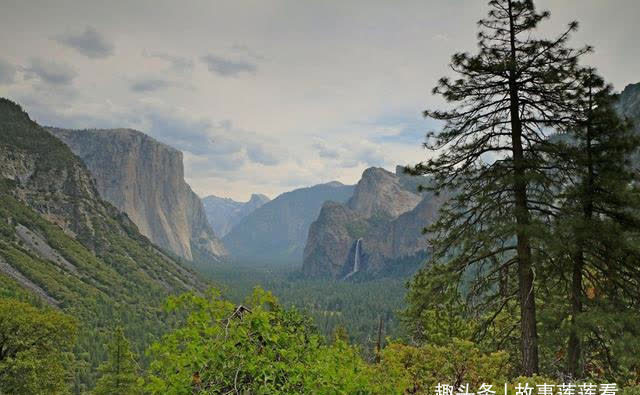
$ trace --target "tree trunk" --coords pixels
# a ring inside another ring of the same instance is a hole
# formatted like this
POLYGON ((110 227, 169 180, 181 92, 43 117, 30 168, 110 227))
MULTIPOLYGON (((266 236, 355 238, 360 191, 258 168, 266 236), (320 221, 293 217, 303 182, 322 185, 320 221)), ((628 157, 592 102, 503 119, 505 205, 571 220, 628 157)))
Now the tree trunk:
POLYGON ((568 342, 568 357, 567 361, 568 365, 568 371, 574 379, 580 376, 581 341, 578 334, 576 320, 582 309, 581 297, 582 289, 582 273, 584 261, 583 251, 581 250, 576 255, 574 259, 570 297, 571 299, 571 330, 568 342))
MULTIPOLYGON (((580 364, 582 348, 577 326, 577 317, 582 311, 582 284, 584 265, 585 240, 579 236, 577 242, 578 247, 578 251, 574 258, 573 266, 571 290, 570 294, 571 314, 571 326, 568 343, 567 364, 568 371, 574 379, 581 377, 581 368, 580 364)), ((594 171, 592 139, 592 126, 593 94, 590 81, 588 96, 588 113, 586 129, 586 142, 587 174, 583 199, 583 218, 588 227, 593 217, 593 211, 594 171)))
MULTIPOLYGON (((535 297, 530 242, 526 228, 529 223, 529 219, 526 201, 526 184, 522 187, 523 182, 516 182, 515 188, 516 202, 516 219, 518 228, 516 236, 517 240, 519 296, 521 315, 521 347, 523 376, 531 376, 538 373, 538 353, 535 297)), ((516 172, 516 178, 523 177, 516 172)))
POLYGON ((377 338, 376 351, 376 363, 380 363, 381 353, 382 340, 383 322, 381 314, 379 317, 379 322, 377 338))
POLYGON ((510 30, 510 43, 511 47, 509 83, 511 135, 514 173, 514 182, 515 214, 517 225, 516 237, 517 243, 519 294, 521 317, 521 344, 522 366, 524 376, 531 376, 538 373, 538 353, 535 298, 530 240, 528 233, 529 229, 530 217, 527 202, 527 193, 526 166, 522 144, 522 123, 520 117, 520 106, 517 79, 517 64, 515 31, 513 24, 512 2, 509 0, 510 30))

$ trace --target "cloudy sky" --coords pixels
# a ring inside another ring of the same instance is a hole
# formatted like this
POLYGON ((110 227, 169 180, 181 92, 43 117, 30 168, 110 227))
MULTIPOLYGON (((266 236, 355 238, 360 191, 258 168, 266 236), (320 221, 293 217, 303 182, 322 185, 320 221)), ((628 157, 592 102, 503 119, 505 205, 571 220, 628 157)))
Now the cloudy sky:
MULTIPOLYGON (((443 104, 429 92, 439 77, 448 74, 448 60, 454 51, 474 50, 475 22, 487 12, 485 0, 377 0, 133 1, 52 1, 2 0, 0 19, 0 94, 20 103, 41 124, 73 128, 135 127, 184 152, 186 179, 201 196, 212 194, 246 200, 253 191, 273 196, 290 189, 335 180, 354 184, 366 167, 414 163, 425 156, 419 145, 425 132, 438 126, 420 117, 423 109, 443 104)), ((553 18, 540 29, 543 36, 557 33, 574 18, 581 22, 580 32, 574 36, 573 45, 593 44, 597 51, 585 61, 599 68, 619 91, 628 83, 640 81, 640 51, 635 30, 640 12, 638 0, 538 0, 538 7, 551 9, 553 18)))

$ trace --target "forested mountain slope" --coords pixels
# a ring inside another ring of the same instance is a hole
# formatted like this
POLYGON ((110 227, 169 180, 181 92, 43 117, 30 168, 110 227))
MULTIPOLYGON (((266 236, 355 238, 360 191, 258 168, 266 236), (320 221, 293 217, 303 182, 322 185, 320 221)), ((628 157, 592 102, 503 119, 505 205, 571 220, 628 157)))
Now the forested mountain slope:
POLYGON ((6 99, 0 99, 0 294, 45 303, 68 312, 77 318, 80 325, 80 336, 77 348, 79 358, 86 361, 85 369, 78 372, 78 383, 92 383, 96 365, 104 358, 105 335, 120 321, 139 352, 166 328, 161 307, 167 295, 202 288, 202 284, 193 273, 165 255, 139 232, 131 220, 110 204, 101 200, 96 187, 84 164, 59 140, 31 120, 19 106, 6 99))

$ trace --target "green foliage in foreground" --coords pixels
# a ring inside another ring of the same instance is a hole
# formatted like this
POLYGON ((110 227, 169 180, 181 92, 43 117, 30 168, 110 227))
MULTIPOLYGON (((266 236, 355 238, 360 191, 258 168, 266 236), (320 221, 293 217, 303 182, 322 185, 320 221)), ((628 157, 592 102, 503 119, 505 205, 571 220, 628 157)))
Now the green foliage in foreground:
POLYGON ((211 291, 205 298, 191 293, 169 299, 169 309, 187 314, 183 324, 150 348, 152 361, 146 389, 153 394, 224 393, 244 393, 277 394, 282 393, 361 394, 430 393, 437 383, 471 384, 506 382, 509 369, 506 352, 485 353, 470 341, 453 338, 447 345, 432 345, 416 346, 393 343, 381 352, 379 363, 369 364, 360 357, 358 350, 337 336, 332 343, 328 343, 312 326, 309 318, 296 311, 282 308, 271 294, 257 287, 243 305, 237 305, 222 299, 217 291, 211 291))
POLYGON ((432 393, 438 383, 448 384, 458 388, 462 385, 469 384, 469 388, 479 388, 482 383, 494 384, 508 382, 507 374, 509 369, 507 352, 484 353, 471 341, 453 338, 447 345, 440 346, 434 345, 412 346, 394 343, 383 350, 381 357, 381 363, 374 368, 378 373, 375 377, 380 377, 398 393, 432 393))
MULTIPOLYGON (((167 307, 180 321, 176 328, 151 346, 148 352, 152 364, 146 372, 138 367, 135 356, 121 328, 116 328, 108 345, 108 360, 99 367, 100 377, 93 394, 249 394, 432 394, 437 384, 448 384, 456 388, 468 384, 470 389, 478 389, 482 383, 492 384, 496 389, 509 382, 511 394, 518 382, 534 384, 558 384, 560 380, 544 377, 518 378, 512 375, 511 358, 506 351, 487 352, 483 344, 455 337, 446 338, 451 328, 432 326, 433 338, 442 340, 442 344, 429 343, 413 344, 391 343, 378 354, 378 363, 369 363, 363 359, 357 349, 344 340, 344 333, 337 333, 332 342, 328 342, 312 327, 310 318, 294 309, 284 309, 271 293, 256 288, 243 304, 237 305, 221 298, 218 291, 212 290, 205 296, 192 293, 170 298, 167 307)), ((3 356, 0 362, 0 393, 15 394, 50 394, 69 393, 73 377, 74 362, 71 350, 74 342, 75 326, 72 319, 62 313, 46 309, 40 310, 22 302, 2 298, 0 302, 0 348, 3 356), (7 350, 17 350, 7 360, 7 350)), ((621 385, 623 395, 637 395, 639 387, 621 385)), ((467 329, 458 332, 463 336, 467 329)))
POLYGON ((57 311, 51 310, 40 310, 25 303, 9 299, 0 299, 0 393, 13 394, 52 394, 69 393, 69 385, 72 381, 74 365, 74 356, 72 351, 76 336, 76 325, 73 319, 57 311))
POLYGON ((184 325, 169 334, 151 347, 152 362, 147 390, 156 394, 219 393, 236 393, 246 391, 250 393, 307 393, 328 392, 354 393, 369 386, 369 367, 359 356, 356 349, 340 341, 332 345, 326 344, 321 336, 313 330, 309 319, 294 310, 286 310, 280 307, 272 295, 257 288, 244 305, 237 306, 219 298, 219 293, 212 290, 206 298, 189 293, 176 298, 170 298, 169 309, 188 312, 184 325))

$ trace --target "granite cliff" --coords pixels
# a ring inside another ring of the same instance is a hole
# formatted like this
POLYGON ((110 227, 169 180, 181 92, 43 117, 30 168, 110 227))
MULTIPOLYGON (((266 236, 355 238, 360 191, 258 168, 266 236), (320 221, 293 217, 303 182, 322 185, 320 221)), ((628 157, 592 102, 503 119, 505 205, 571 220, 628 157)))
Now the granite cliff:
POLYGON ((218 259, 225 254, 225 249, 209 224, 201 201, 184 180, 183 159, 181 152, 157 141, 141 132, 129 129, 95 130, 68 130, 49 127, 50 132, 68 145, 75 154, 83 160, 95 180, 100 196, 128 215, 142 233, 157 245, 185 259, 192 260, 196 257, 218 259))
POLYGON ((310 227, 307 243, 304 250, 303 273, 308 276, 327 276, 339 279, 344 277, 352 271, 356 253, 360 254, 360 271, 374 274, 391 270, 402 271, 403 268, 394 267, 404 262, 415 260, 417 265, 425 255, 427 248, 427 237, 420 231, 435 219, 443 199, 427 193, 419 193, 417 187, 424 179, 411 177, 402 173, 402 168, 398 167, 395 174, 379 168, 370 168, 364 171, 361 179, 356 186, 353 196, 344 204, 329 202, 324 204, 317 219, 310 227), (360 248, 356 250, 357 240, 361 240, 360 248))
POLYGON ((640 131, 640 83, 628 84, 618 97, 618 109, 621 115, 634 121, 636 129, 640 131))

